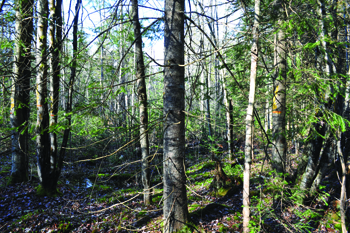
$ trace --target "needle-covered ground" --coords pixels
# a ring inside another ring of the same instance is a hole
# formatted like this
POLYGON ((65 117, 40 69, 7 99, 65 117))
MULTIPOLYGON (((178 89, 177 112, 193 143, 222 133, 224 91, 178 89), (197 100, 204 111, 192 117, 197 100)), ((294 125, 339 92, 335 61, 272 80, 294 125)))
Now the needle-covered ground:
MULTIPOLYGON (((58 185, 58 193, 54 198, 37 195, 38 180, 34 168, 30 174, 30 182, 14 185, 7 185, 11 167, 11 156, 1 156, 0 221, 0 232, 156 232, 161 232, 162 224, 162 186, 160 174, 162 169, 160 156, 153 161, 152 174, 152 183, 155 187, 153 191, 153 205, 145 206, 142 200, 142 194, 138 164, 118 161, 113 164, 108 159, 94 163, 67 164, 64 169, 58 185)), ((289 184, 287 180, 279 179, 273 179, 266 162, 263 166, 264 156, 257 153, 252 168, 251 191, 251 212, 252 218, 251 225, 253 232, 340 232, 340 218, 336 199, 339 195, 339 184, 333 177, 329 177, 324 180, 318 195, 307 200, 307 203, 298 204, 298 194, 295 187, 289 184)), ((182 232, 242 232, 242 163, 241 154, 237 153, 235 161, 228 161, 225 153, 216 155, 222 159, 222 168, 230 180, 223 187, 218 189, 212 183, 215 173, 215 164, 205 150, 201 151, 194 148, 188 148, 186 154, 186 165, 189 223, 187 228, 182 232)), ((292 162, 297 162, 297 155, 292 162)))

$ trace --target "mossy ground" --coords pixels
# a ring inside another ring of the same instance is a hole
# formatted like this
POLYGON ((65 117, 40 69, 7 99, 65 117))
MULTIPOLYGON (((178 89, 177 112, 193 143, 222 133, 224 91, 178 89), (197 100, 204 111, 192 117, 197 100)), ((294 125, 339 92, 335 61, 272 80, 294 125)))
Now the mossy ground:
MULTIPOLYGON (((110 170, 106 167, 102 167, 100 172, 94 169, 72 173, 65 172, 58 185, 58 189, 62 192, 62 196, 57 192, 44 193, 39 185, 34 192, 39 195, 20 193, 11 196, 11 203, 21 203, 24 199, 26 204, 36 202, 27 200, 33 199, 41 201, 42 205, 36 205, 31 212, 22 212, 18 219, 10 224, 15 233, 16 227, 26 222, 34 225, 41 216, 61 218, 61 222, 45 223, 57 232, 71 232, 83 226, 90 224, 90 231, 99 232, 111 229, 120 232, 127 232, 126 229, 139 230, 143 228, 152 231, 160 231, 163 219, 162 215, 163 193, 163 188, 161 183, 154 189, 152 195, 153 203, 149 206, 144 205, 142 197, 142 186, 137 184, 137 180, 131 171, 127 171, 120 173, 110 170), (81 185, 87 174, 96 174, 91 176, 92 188, 87 188, 81 185), (99 217, 94 211, 103 211, 103 217, 99 217), (72 218, 62 218, 67 215, 75 217, 72 218), (128 182, 114 182, 117 180, 123 180, 128 182), (57 213, 63 213, 62 217, 57 213)), ((218 190, 211 189, 210 185, 214 176, 215 163, 208 157, 197 162, 195 158, 185 162, 189 164, 186 172, 189 219, 190 225, 181 232, 229 232, 242 231, 242 207, 241 194, 242 170, 239 163, 233 163, 225 159, 223 161, 223 169, 231 181, 218 190)), ((259 226, 259 213, 263 213, 264 223, 260 225, 267 232, 282 232, 279 223, 273 220, 275 215, 270 211, 274 206, 273 195, 280 194, 283 190, 283 180, 262 180, 259 175, 253 173, 251 193, 252 213, 252 222, 259 226), (263 182, 264 186, 261 191, 258 187, 263 182), (259 212, 257 208, 260 202, 262 206, 259 212)), ((288 214, 299 214, 299 219, 303 218, 305 221, 297 221, 294 225, 301 228, 307 225, 307 221, 316 221, 328 228, 336 229, 340 226, 338 210, 326 211, 317 213, 286 203, 282 202, 288 214)), ((0 203, 9 203, 8 197, 0 197, 0 203)), ((161 181, 160 174, 153 175, 153 180, 161 181)), ((23 187, 8 186, 12 189, 16 189, 19 193, 23 187)), ((34 179, 29 182, 37 185, 38 180, 34 179)), ((322 198, 317 198, 317 205, 322 202, 322 198)), ((284 192, 284 197, 289 196, 288 192, 284 192)), ((4 173, 4 179, 10 174, 4 173)), ((28 187, 24 190, 34 190, 28 187)), ((265 172, 263 176, 269 176, 265 172)), ((23 185, 28 186, 29 183, 23 185)))
POLYGON ((57 188, 53 190, 48 190, 43 188, 42 185, 38 185, 35 189, 36 189, 36 195, 43 197, 43 196, 54 197, 60 196, 62 195, 62 191, 61 193, 58 188, 57 188))

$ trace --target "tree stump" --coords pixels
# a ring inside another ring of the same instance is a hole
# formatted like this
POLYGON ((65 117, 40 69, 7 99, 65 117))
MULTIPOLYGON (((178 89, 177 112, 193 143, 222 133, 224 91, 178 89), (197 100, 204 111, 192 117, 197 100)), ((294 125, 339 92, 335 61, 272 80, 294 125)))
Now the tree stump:
POLYGON ((231 181, 225 173, 222 168, 222 164, 220 160, 214 157, 212 157, 213 161, 215 161, 215 169, 213 173, 214 173, 214 177, 213 181, 210 186, 217 190, 227 187, 231 182, 231 181))

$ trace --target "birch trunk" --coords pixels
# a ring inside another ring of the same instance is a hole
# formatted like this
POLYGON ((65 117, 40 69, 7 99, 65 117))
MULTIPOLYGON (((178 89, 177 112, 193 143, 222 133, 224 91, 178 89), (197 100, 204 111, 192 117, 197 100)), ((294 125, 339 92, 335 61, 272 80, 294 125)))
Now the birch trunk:
POLYGON ((255 13, 253 31, 253 42, 251 50, 251 67, 250 80, 249 101, 247 110, 246 123, 246 128, 245 151, 245 156, 243 184, 243 233, 250 233, 249 225, 250 217, 250 196, 249 198, 250 190, 250 168, 252 157, 252 152, 253 124, 254 118, 253 116, 254 112, 255 95, 256 81, 258 60, 259 42, 259 26, 260 4, 260 0, 255 0, 255 13))
POLYGON ((229 160, 232 160, 232 157, 234 153, 233 148, 234 150, 233 139, 233 117, 232 113, 233 109, 232 100, 229 98, 227 89, 226 88, 225 81, 223 84, 224 90, 225 106, 226 118, 227 132, 227 136, 229 155, 229 160))

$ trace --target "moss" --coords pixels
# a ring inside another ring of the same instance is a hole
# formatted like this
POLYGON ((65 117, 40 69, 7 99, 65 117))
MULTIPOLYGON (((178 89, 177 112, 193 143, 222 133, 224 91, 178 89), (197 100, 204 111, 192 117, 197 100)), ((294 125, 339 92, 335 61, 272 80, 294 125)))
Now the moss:
POLYGON ((120 184, 120 186, 123 182, 128 181, 128 180, 133 178, 134 176, 134 174, 127 173, 119 174, 115 174, 111 175, 109 174, 105 174, 99 173, 101 174, 92 174, 87 177, 91 180, 95 180, 97 178, 104 181, 108 180, 116 182, 120 184))
POLYGON ((11 171, 11 166, 9 165, 5 166, 4 167, 3 165, 2 170, 11 171))
POLYGON ((137 212, 137 217, 142 217, 146 215, 147 211, 143 210, 141 210, 138 214, 137 212))
POLYGON ((186 173, 188 174, 196 172, 203 172, 205 170, 210 170, 214 168, 215 168, 215 163, 211 161, 205 161, 207 162, 203 162, 199 164, 197 164, 189 168, 189 169, 186 173))
POLYGON ((157 203, 162 199, 163 195, 161 194, 159 194, 157 195, 152 198, 152 202, 155 203, 157 203))
POLYGON ((217 195, 221 197, 223 197, 227 195, 227 194, 231 189, 231 187, 225 188, 227 187, 223 187, 221 188, 217 191, 217 195))
POLYGON ((1 172, 0 170, 0 175, 10 173, 10 170, 2 170, 1 172))
POLYGON ((180 233, 189 233, 196 232, 196 229, 198 232, 196 225, 191 222, 186 223, 185 226, 180 230, 175 232, 180 233))
POLYGON ((111 190, 113 189, 109 186, 105 185, 99 185, 95 187, 97 188, 96 189, 100 191, 104 191, 111 190))
POLYGON ((218 228, 219 226, 218 232, 228 232, 229 230, 229 228, 225 227, 222 223, 218 223, 218 228))
POLYGON ((188 196, 188 200, 193 201, 200 201, 204 198, 197 196, 188 196))
POLYGON ((31 218, 34 214, 33 212, 29 212, 29 213, 24 215, 19 218, 21 219, 17 221, 26 221, 31 218))
POLYGON ((158 176, 157 176, 153 178, 152 181, 152 182, 156 183, 160 183, 162 181, 162 177, 158 176))
POLYGON ((41 196, 47 196, 54 197, 61 196, 62 194, 57 188, 54 190, 49 190, 45 189, 40 185, 35 188, 36 190, 36 195, 41 196))
POLYGON ((341 230, 342 230, 342 224, 340 223, 336 223, 334 226, 336 229, 341 230))
POLYGON ((202 206, 198 204, 191 204, 193 205, 189 206, 189 212, 193 212, 194 211, 198 208, 202 206))
POLYGON ((126 189, 122 189, 117 192, 117 194, 122 194, 126 193, 133 194, 137 192, 138 191, 134 188, 130 188, 126 189))
POLYGON ((205 180, 200 182, 196 182, 196 186, 195 189, 200 187, 203 186, 207 188, 209 188, 209 187, 213 180, 213 178, 209 178, 205 180))

